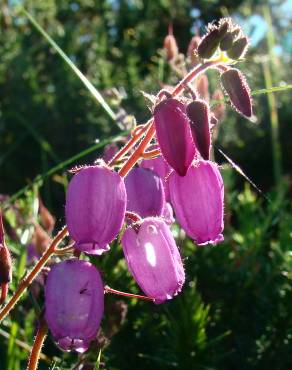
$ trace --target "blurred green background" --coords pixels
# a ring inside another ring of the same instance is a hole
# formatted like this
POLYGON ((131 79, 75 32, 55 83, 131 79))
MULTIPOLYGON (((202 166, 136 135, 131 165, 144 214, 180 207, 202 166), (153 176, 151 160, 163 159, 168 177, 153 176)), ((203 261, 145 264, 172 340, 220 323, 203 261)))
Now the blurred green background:
MULTIPOLYGON (((50 0, 12 1, 0 0, 0 194, 6 208, 6 227, 13 227, 8 239, 14 255, 13 289, 26 270, 26 247, 32 235, 32 218, 37 217, 36 202, 38 192, 57 221, 56 229, 64 223, 64 199, 67 182, 67 170, 75 164, 90 163, 102 154, 106 139, 120 135, 134 115, 138 123, 145 121, 151 116, 141 90, 155 95, 163 84, 175 84, 178 80, 164 58, 162 48, 169 24, 173 24, 174 33, 181 53, 186 53, 189 42, 196 31, 203 31, 207 23, 229 15, 241 25, 252 41, 245 61, 238 66, 246 76, 254 95, 255 124, 243 119, 228 106, 215 143, 252 179, 267 197, 260 195, 215 149, 215 158, 221 164, 226 188, 225 242, 217 247, 198 248, 175 228, 187 271, 187 282, 181 295, 161 306, 113 297, 106 297, 106 311, 101 333, 85 359, 79 357, 80 365, 74 369, 92 369, 101 347, 101 364, 107 369, 220 369, 228 370, 263 369, 284 370, 292 368, 292 214, 291 199, 292 117, 291 90, 283 88, 291 83, 292 23, 292 1, 148 0, 50 0), (26 8, 99 91, 117 116, 127 118, 117 124, 92 97, 77 77, 20 10, 22 4, 26 8), (45 173, 59 164, 60 169, 30 185, 37 175, 45 173), (271 94, 261 94, 257 91, 281 85, 284 90, 271 94), (28 189, 20 198, 8 200, 27 184, 28 189), (78 158, 68 165, 65 161, 76 154, 78 158), (83 157, 82 151, 89 148, 91 153, 83 157)), ((26 368, 27 348, 33 341, 37 311, 32 295, 28 293, 0 328, 0 370, 21 370, 26 368)), ((122 258, 121 248, 117 243, 105 257, 92 259, 102 270, 107 284, 114 288, 134 292, 138 290, 128 273, 122 258)), ((78 361, 77 354, 61 354, 49 336, 43 351, 47 357, 40 362, 40 369, 73 369, 78 361)), ((208 76, 211 93, 218 87, 218 75, 212 74, 208 76)), ((43 301, 40 291, 39 304, 43 301)))

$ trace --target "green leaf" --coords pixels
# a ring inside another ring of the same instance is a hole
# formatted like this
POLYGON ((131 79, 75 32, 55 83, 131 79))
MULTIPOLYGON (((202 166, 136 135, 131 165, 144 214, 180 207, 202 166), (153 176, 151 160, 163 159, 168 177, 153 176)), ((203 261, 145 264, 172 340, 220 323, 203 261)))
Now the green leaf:
POLYGON ((106 112, 113 121, 116 121, 116 116, 115 114, 99 92, 85 76, 74 64, 70 59, 65 53, 48 34, 34 18, 34 17, 23 8, 21 8, 22 11, 27 17, 32 24, 44 37, 59 55, 67 64, 79 78, 92 95, 98 102, 106 112))

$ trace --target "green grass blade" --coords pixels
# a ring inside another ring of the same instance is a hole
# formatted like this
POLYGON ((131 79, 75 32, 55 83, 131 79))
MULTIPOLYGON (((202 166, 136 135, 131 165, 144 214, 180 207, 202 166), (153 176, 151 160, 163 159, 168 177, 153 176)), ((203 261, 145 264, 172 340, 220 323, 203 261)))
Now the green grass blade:
POLYGON ((95 365, 94 370, 99 370, 100 364, 101 355, 101 351, 100 349, 95 365))
POLYGON ((106 112, 113 121, 116 121, 116 115, 98 91, 92 84, 84 75, 74 64, 58 45, 56 43, 41 26, 34 18, 34 17, 23 8, 21 10, 27 17, 32 24, 41 34, 49 43, 79 78, 92 95, 98 102, 106 112))

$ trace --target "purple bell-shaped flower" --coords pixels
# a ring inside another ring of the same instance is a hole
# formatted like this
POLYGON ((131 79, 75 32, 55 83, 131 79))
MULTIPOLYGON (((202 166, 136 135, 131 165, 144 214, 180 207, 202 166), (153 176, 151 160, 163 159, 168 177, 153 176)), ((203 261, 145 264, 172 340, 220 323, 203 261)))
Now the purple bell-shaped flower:
POLYGON ((163 156, 169 165, 181 176, 185 176, 186 173, 196 154, 196 149, 192 137, 190 129, 190 123, 186 113, 186 105, 174 98, 167 98, 157 105, 154 110, 154 117, 157 139, 163 156))
POLYGON ((171 199, 175 214, 178 221, 187 234, 199 245, 210 244, 216 244, 224 240, 222 233, 224 227, 223 214, 224 187, 221 175, 216 164, 209 161, 200 160, 194 165, 190 167, 185 177, 181 177, 174 173, 170 176, 169 184, 171 199))
POLYGON ((124 182, 120 175, 104 166, 93 166, 84 168, 75 174, 69 184, 66 199, 66 220, 70 236, 76 242, 75 246, 78 250, 94 254, 100 254, 109 249, 108 244, 115 239, 121 228, 123 223, 125 214, 127 197, 124 182))
POLYGON ((180 291, 185 280, 185 273, 180 254, 172 234, 165 222, 157 218, 146 218, 139 224, 133 225, 127 228, 122 238, 122 244, 124 253, 128 267, 134 278, 137 283, 146 295, 153 298, 158 305, 168 299, 170 299, 180 291))
POLYGON ((133 168, 125 179, 125 183, 127 194, 127 211, 135 212, 143 218, 150 216, 160 216, 163 212, 165 201, 164 191, 162 182, 161 178, 150 169, 138 168, 133 168))
POLYGON ((91 341, 96 337, 100 324, 104 308, 104 286, 100 275, 95 266, 88 262, 75 259, 69 259, 53 266, 47 277, 45 288, 45 317, 49 328, 55 340, 62 349, 66 351, 75 350, 79 352, 83 352, 87 350, 91 341))
POLYGON ((168 177, 172 170, 170 166, 167 163, 162 156, 160 156, 150 159, 145 159, 141 162, 140 167, 145 168, 151 169, 153 171, 162 179, 163 187, 164 187, 165 199, 166 201, 170 201, 170 198, 168 186, 168 177))

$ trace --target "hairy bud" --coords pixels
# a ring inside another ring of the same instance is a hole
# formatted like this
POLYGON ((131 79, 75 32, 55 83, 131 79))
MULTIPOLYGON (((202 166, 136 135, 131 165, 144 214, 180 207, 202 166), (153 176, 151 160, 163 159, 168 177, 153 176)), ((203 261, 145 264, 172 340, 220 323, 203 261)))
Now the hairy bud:
POLYGON ((230 49, 227 50, 227 55, 231 58, 235 60, 236 60, 244 56, 247 50, 248 46, 248 41, 247 37, 242 37, 234 42, 230 49))
POLYGON ((219 31, 216 27, 204 36, 198 47, 198 54, 201 58, 206 59, 207 59, 211 58, 216 51, 219 45, 220 41, 220 36, 219 31))
POLYGON ((210 154, 211 139, 210 130, 210 113, 208 105, 204 101, 200 100, 197 100, 190 103, 186 108, 187 114, 190 120, 190 125, 193 139, 197 148, 203 159, 209 160, 210 154))
POLYGON ((164 49, 166 53, 167 60, 171 60, 178 56, 179 52, 176 40, 174 36, 173 35, 172 26, 170 26, 168 35, 165 37, 164 42, 164 49))
POLYGON ((221 82, 224 89, 229 98, 232 105, 236 110, 238 112, 247 118, 251 118, 252 114, 252 101, 249 87, 244 76, 238 69, 233 68, 226 71, 221 74, 221 82))

